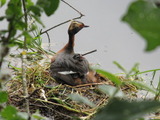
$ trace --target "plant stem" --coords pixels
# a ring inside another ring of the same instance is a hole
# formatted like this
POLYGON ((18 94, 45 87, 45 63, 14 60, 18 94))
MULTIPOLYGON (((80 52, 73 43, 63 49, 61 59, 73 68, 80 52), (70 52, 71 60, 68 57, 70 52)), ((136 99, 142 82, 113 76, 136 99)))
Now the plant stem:
MULTIPOLYGON (((22 0, 23 7, 24 15, 25 22, 26 26, 25 27, 25 31, 29 30, 28 29, 28 25, 27 12, 25 2, 25 0, 22 0)), ((26 36, 24 39, 24 49, 27 49, 26 40, 26 36)))
POLYGON ((48 32, 46 32, 48 39, 49 44, 48 48, 50 51, 50 44, 51 42, 48 32))
POLYGON ((40 99, 34 99, 37 101, 44 102, 42 103, 47 103, 53 105, 59 106, 64 108, 68 110, 69 111, 76 112, 77 113, 81 113, 87 115, 91 114, 90 113, 83 111, 78 110, 70 107, 66 105, 61 104, 48 101, 47 101, 40 99))
POLYGON ((78 17, 72 18, 74 19, 67 20, 63 22, 48 29, 42 32, 42 31, 41 29, 40 35, 44 34, 45 32, 47 35, 47 32, 57 27, 69 22, 72 20, 80 19, 84 16, 86 15, 83 14, 71 5, 67 2, 63 0, 60 0, 66 4, 78 13, 79 13, 80 16, 78 17))
MULTIPOLYGON (((27 44, 26 43, 27 39, 25 35, 24 40, 24 45, 22 55, 22 76, 23 88, 23 92, 25 99, 26 103, 26 110, 29 115, 30 115, 29 105, 29 101, 30 100, 26 99, 28 96, 27 84, 26 75, 26 51, 25 51, 27 48, 27 44)), ((25 0, 22 0, 24 14, 25 16, 24 15, 25 19, 25 23, 26 25, 25 28, 25 32, 29 31, 28 30, 28 26, 27 13, 25 2, 25 0)))
POLYGON ((160 69, 152 69, 154 70, 150 70, 139 72, 131 75, 129 76, 133 76, 146 73, 150 72, 159 71, 160 71, 160 69))
POLYGON ((83 14, 71 5, 67 2, 63 0, 60 0, 69 6, 70 7, 77 12, 82 16, 85 16, 83 14))
POLYGON ((41 35, 48 32, 49 31, 57 27, 66 23, 70 22, 70 20, 68 20, 66 21, 61 23, 50 28, 42 32, 40 32, 40 36, 41 35))

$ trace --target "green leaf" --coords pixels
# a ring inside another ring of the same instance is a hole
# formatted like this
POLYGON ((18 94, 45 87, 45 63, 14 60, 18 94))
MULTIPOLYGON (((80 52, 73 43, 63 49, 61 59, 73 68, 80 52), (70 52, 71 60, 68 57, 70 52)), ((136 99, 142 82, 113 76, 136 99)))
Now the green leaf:
POLYGON ((145 114, 151 112, 160 108, 160 102, 156 101, 133 101, 131 102, 123 100, 116 99, 112 99, 105 107, 101 109, 93 120, 136 120, 134 119, 142 117, 145 114))
POLYGON ((122 84, 122 83, 118 77, 106 71, 100 69, 96 69, 96 72, 101 74, 106 77, 113 82, 118 86, 122 84))
POLYGON ((111 97, 120 97, 120 98, 124 97, 124 93, 120 90, 117 88, 113 86, 107 85, 99 85, 98 88, 99 90, 108 95, 111 97))
MULTIPOLYGON (((17 110, 16 110, 16 108, 12 106, 8 106, 1 111, 0 113, 1 117, 4 118, 4 120, 27 120, 25 119, 26 116, 21 116, 20 114, 18 114, 17 110)), ((3 119, 2 120, 3 120, 3 119)))
POLYGON ((2 103, 7 102, 8 98, 8 96, 7 92, 3 91, 0 91, 0 103, 2 103))
POLYGON ((130 76, 133 76, 146 73, 151 72, 160 71, 160 69, 152 69, 154 70, 149 70, 136 73, 130 76))
POLYGON ((160 77, 159 80, 157 88, 157 92, 160 93, 160 77))
POLYGON ((7 33, 9 31, 5 30, 0 30, 0 35, 3 35, 7 33))
POLYGON ((7 107, 3 109, 1 113, 2 117, 6 119, 7 120, 12 120, 15 116, 17 112, 17 110, 12 106, 7 106, 7 107))
POLYGON ((155 100, 159 100, 160 98, 160 79, 159 77, 158 87, 157 85, 156 92, 157 92, 155 96, 155 100))
POLYGON ((28 120, 29 116, 27 112, 18 112, 17 115, 18 118, 22 120, 28 120))
POLYGON ((7 17, 5 16, 1 16, 0 19, 0 21, 2 21, 7 17))
POLYGON ((33 18, 41 25, 43 26, 41 27, 45 27, 45 26, 38 16, 36 16, 32 15, 33 18))
POLYGON ((47 118, 42 116, 39 112, 40 111, 36 111, 36 113, 33 113, 31 117, 33 120, 49 120, 47 118))
POLYGON ((33 12, 35 16, 41 16, 41 12, 42 12, 41 8, 38 6, 31 6, 27 9, 33 12))
POLYGON ((8 66, 15 71, 22 71, 22 68, 17 67, 13 66, 10 64, 8 66))
POLYGON ((21 4, 21 0, 10 0, 8 4, 8 8, 6 10, 6 14, 7 16, 16 17, 14 18, 22 16, 22 9, 21 4))
POLYGON ((116 61, 112 62, 120 69, 125 73, 127 74, 127 72, 125 68, 117 62, 116 61))
POLYGON ((14 37, 16 35, 17 31, 17 29, 13 28, 12 32, 11 33, 11 37, 14 37))
POLYGON ((6 2, 6 0, 0 0, 0 7, 2 7, 6 2))
POLYGON ((156 94, 156 90, 153 88, 149 86, 143 82, 137 81, 130 81, 129 83, 134 85, 138 87, 139 89, 143 89, 149 92, 151 92, 155 94, 156 94))
POLYGON ((37 3, 37 5, 41 6, 44 10, 47 16, 49 16, 53 14, 57 9, 59 5, 59 0, 38 0, 37 3))
POLYGON ((20 21, 16 22, 15 27, 15 29, 20 30, 21 30, 21 31, 25 29, 26 25, 23 21, 19 20, 20 21))
POLYGON ((138 66, 139 68, 139 63, 136 63, 128 73, 128 75, 132 74, 134 71, 134 73, 138 73, 139 71, 138 66))
POLYGON ((70 94, 69 96, 72 100, 82 103, 84 103, 90 106, 91 107, 95 107, 95 104, 88 100, 89 99, 78 94, 70 94))
POLYGON ((160 9, 155 6, 154 4, 149 1, 140 0, 136 0, 138 1, 133 2, 129 7, 127 12, 122 19, 123 21, 128 23, 133 29, 145 39, 147 43, 146 50, 146 51, 150 51, 153 50, 159 46, 160 46, 160 33, 159 35, 160 27, 160 23, 159 25, 160 17, 160 9))
POLYGON ((24 42, 20 40, 12 39, 11 39, 9 43, 9 47, 19 46, 17 47, 22 48, 23 48, 24 44, 24 42))
POLYGON ((23 31, 23 35, 26 37, 26 41, 27 45, 29 45, 33 42, 33 38, 32 37, 29 33, 25 31, 24 33, 23 31))
POLYGON ((26 4, 27 2, 26 7, 29 8, 27 7, 31 6, 35 4, 31 1, 33 0, 25 0, 27 1, 26 4))

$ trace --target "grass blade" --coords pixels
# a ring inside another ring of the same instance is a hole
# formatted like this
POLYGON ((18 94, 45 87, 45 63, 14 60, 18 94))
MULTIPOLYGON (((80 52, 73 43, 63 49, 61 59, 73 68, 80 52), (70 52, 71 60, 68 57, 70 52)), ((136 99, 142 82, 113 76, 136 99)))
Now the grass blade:
POLYGON ((120 69, 125 73, 127 74, 127 73, 126 69, 122 66, 116 61, 112 62, 120 69))
POLYGON ((143 82, 135 81, 132 81, 128 82, 136 86, 141 89, 143 89, 149 92, 153 92, 151 93, 156 94, 156 90, 153 88, 149 86, 143 82))
POLYGON ((82 103, 84 103, 90 106, 91 107, 95 107, 95 104, 93 103, 89 100, 87 100, 89 99, 78 94, 73 94, 75 93, 71 94, 70 93, 69 98, 70 98, 75 101, 82 103))
POLYGON ((96 72, 102 75, 107 78, 113 82, 118 86, 120 86, 122 83, 118 77, 108 72, 101 69, 96 69, 96 72))
POLYGON ((115 97, 119 97, 120 98, 124 97, 124 93, 120 90, 117 88, 113 86, 107 85, 99 85, 98 88, 99 90, 108 95, 112 98, 115 97))
POLYGON ((159 71, 160 71, 160 69, 152 69, 154 70, 149 70, 136 73, 131 75, 132 76, 133 76, 146 73, 150 72, 159 71))

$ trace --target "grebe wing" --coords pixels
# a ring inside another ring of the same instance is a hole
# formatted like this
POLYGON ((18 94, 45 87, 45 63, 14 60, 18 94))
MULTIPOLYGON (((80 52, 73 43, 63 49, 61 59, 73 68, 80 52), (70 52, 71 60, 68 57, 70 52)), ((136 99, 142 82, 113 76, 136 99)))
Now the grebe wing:
POLYGON ((50 70, 53 72, 65 72, 67 71, 71 73, 71 74, 74 73, 79 73, 81 75, 87 74, 87 73, 89 70, 89 64, 88 62, 84 57, 80 56, 80 59, 75 59, 74 56, 78 54, 72 54, 74 55, 70 54, 69 55, 67 54, 60 54, 62 55, 58 55, 55 60, 55 61, 51 63, 50 70))

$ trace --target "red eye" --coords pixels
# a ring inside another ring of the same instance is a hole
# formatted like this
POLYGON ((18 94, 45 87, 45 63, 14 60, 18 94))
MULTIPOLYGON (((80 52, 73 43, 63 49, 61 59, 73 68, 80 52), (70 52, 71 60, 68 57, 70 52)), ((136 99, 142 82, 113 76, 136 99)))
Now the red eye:
POLYGON ((81 25, 79 27, 83 28, 84 26, 84 24, 80 24, 81 25))

